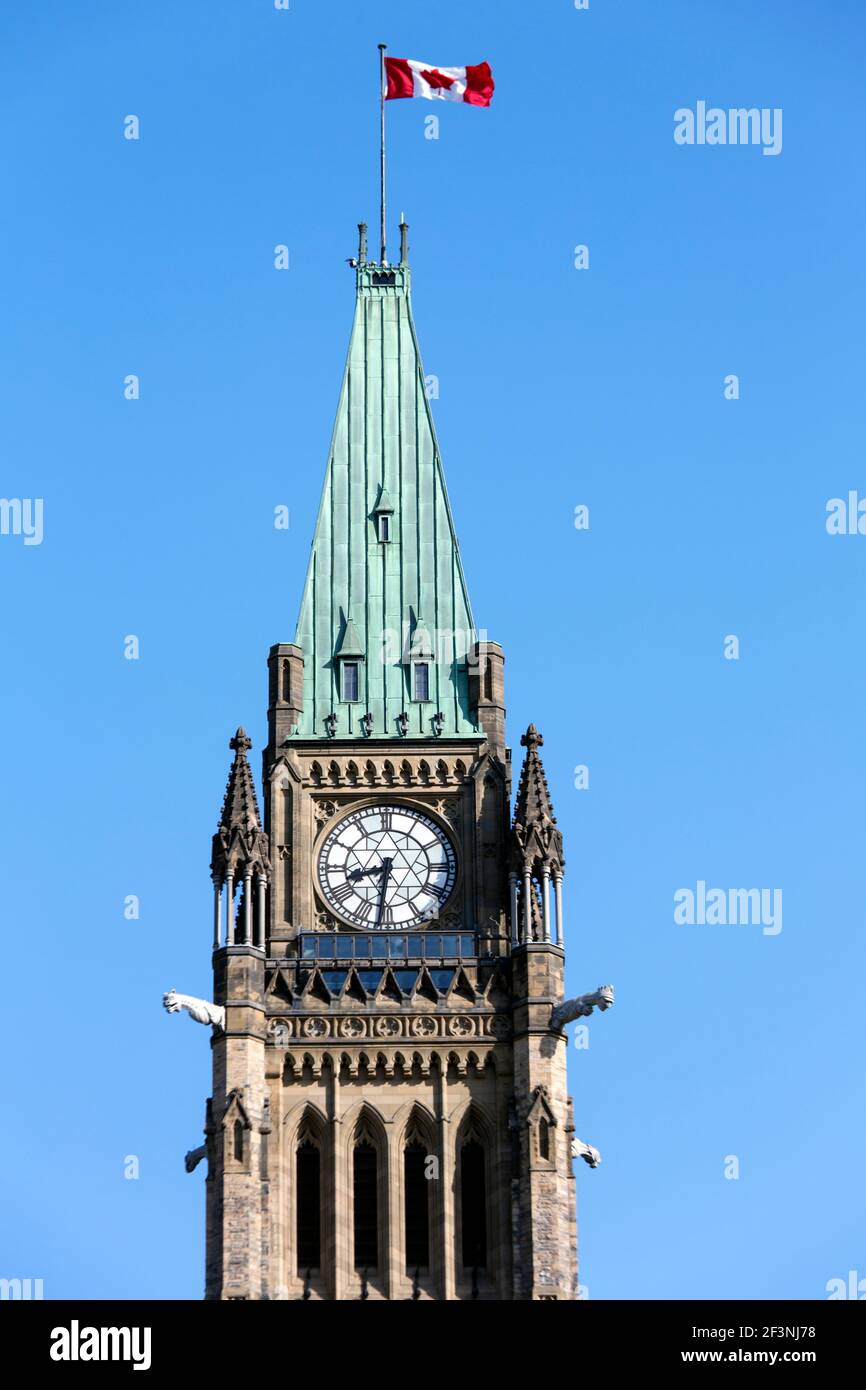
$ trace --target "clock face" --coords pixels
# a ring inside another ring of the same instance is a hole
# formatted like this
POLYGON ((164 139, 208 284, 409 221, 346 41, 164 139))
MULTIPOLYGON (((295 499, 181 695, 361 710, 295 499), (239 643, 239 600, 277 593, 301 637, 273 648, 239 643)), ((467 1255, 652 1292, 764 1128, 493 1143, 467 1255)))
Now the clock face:
POLYGON ((432 818, 410 807, 378 806, 361 809, 341 820, 326 837, 318 861, 319 889, 336 915, 357 928, 403 930, 421 925, 435 917, 452 892, 456 878, 456 856, 450 840, 432 818))

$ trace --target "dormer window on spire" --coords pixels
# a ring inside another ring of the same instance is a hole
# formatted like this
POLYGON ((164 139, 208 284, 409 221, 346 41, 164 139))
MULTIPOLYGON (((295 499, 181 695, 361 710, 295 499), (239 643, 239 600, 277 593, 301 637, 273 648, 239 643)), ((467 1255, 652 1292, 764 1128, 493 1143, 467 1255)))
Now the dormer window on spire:
POLYGON ((427 703, 431 698, 431 678, 434 656, 433 645, 426 624, 419 618, 413 631, 409 654, 410 698, 416 703, 427 703))
POLYGON ((345 625, 335 653, 335 661, 339 699, 344 703, 356 703, 361 699, 360 682, 361 664, 365 657, 353 621, 349 616, 345 621, 345 625))
POLYGON ((379 487, 379 494, 372 515, 376 530, 378 543, 387 543, 391 541, 394 507, 389 495, 383 484, 379 487))

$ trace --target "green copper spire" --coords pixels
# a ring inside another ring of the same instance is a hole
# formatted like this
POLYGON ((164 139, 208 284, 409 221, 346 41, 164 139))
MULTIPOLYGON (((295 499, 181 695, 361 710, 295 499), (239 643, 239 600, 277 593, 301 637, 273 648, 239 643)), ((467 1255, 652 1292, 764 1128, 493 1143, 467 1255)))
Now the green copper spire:
POLYGON ((477 732, 470 708, 467 658, 476 635, 448 499, 411 309, 409 268, 404 255, 399 266, 366 262, 363 256, 356 263, 356 306, 347 360, 295 640, 303 651, 305 666, 303 704, 297 736, 357 738, 366 726, 372 739, 394 739, 404 728, 409 737, 464 736, 477 732))

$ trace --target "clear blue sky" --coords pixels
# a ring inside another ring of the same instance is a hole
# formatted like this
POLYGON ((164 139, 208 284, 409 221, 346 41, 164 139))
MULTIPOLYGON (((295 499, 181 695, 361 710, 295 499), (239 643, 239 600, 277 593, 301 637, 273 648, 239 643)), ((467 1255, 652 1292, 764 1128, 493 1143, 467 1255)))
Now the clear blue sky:
POLYGON ((578 1165, 582 1278, 592 1298, 823 1297, 827 1279, 866 1273, 863 838, 866 537, 828 537, 825 502, 866 486, 863 395, 864 17, 861 3, 603 3, 342 3, 169 0, 137 5, 17 2, 2 16, 4 171, 1 494, 44 498, 44 544, 1 536, 3 687, 4 1108, 0 1275, 44 1278, 46 1296, 200 1298, 203 1289, 204 1173, 184 1174, 183 1153, 200 1142, 210 1063, 206 1030, 161 1011, 162 991, 210 992, 210 844, 238 722, 264 742, 268 645, 292 639, 350 325, 357 221, 377 218, 376 45, 444 65, 489 60, 498 86, 490 111, 406 101, 389 107, 393 229, 401 209, 411 224, 415 311, 426 369, 441 379, 435 414, 476 620, 506 647, 510 742, 535 720, 567 850, 568 979, 575 992, 613 982, 617 1006, 592 1022, 590 1051, 569 1053, 578 1134, 604 1155, 598 1171, 578 1165), (783 108, 783 152, 675 145, 673 112, 697 104, 783 108), (703 879, 711 886, 782 888, 784 928, 676 926, 672 894, 703 879), (141 921, 123 920, 125 895, 141 895, 141 921), (123 400, 126 374, 140 374, 141 400, 123 400), (275 244, 290 246, 291 270, 273 270, 275 244), (123 660, 125 635, 140 636, 141 660, 123 660), (278 503, 292 508, 288 533, 271 525, 278 503), (126 115, 140 116, 140 141, 122 139, 126 115), (573 269, 575 244, 590 246, 590 270, 573 269), (740 637, 740 661, 722 658, 725 635, 740 637), (590 531, 574 530, 575 505, 590 506, 590 531), (726 374, 740 376, 740 400, 723 399, 726 374), (577 763, 590 766, 590 790, 574 790, 577 763), (429 114, 441 116, 440 140, 423 138, 429 114), (123 1179, 128 1154, 140 1157, 140 1180, 123 1179), (740 1158, 740 1180, 724 1179, 725 1156, 740 1158))

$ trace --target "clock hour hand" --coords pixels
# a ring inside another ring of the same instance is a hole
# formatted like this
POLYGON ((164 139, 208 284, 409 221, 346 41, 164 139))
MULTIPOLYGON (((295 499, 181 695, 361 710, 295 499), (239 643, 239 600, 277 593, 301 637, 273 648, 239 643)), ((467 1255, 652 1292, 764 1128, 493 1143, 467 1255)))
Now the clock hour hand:
POLYGON ((352 881, 357 881, 361 878, 367 875, 380 873, 384 865, 378 864, 379 865, 370 866, 366 868, 359 868, 347 874, 347 880, 352 881))

